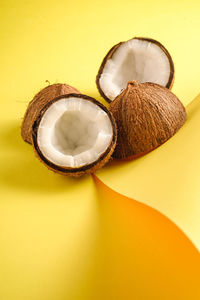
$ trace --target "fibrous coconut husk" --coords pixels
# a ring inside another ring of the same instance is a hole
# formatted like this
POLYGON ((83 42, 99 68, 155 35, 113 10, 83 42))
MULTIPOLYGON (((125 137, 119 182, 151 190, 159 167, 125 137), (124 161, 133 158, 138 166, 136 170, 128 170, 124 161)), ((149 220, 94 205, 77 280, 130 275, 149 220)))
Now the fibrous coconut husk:
POLYGON ((77 177, 84 175, 93 173, 104 165, 110 160, 116 145, 117 137, 117 129, 114 117, 113 117, 111 112, 102 104, 93 98, 86 95, 80 94, 70 94, 66 95, 61 95, 48 102, 43 108, 38 115, 33 125, 32 138, 32 144, 37 157, 47 168, 55 172, 63 175, 67 175, 77 177), (57 101, 63 98, 69 98, 71 97, 82 98, 95 104, 99 106, 103 110, 105 111, 109 118, 111 122, 113 130, 113 136, 111 140, 109 145, 106 150, 97 160, 92 163, 83 166, 78 168, 62 167, 55 164, 51 162, 48 158, 43 155, 39 147, 37 140, 37 134, 40 122, 44 114, 49 107, 57 101))
POLYGON ((31 145, 32 141, 32 127, 40 112, 45 105, 50 101, 56 97, 62 95, 72 93, 80 93, 77 89, 69 85, 65 84, 57 83, 58 84, 53 84, 46 87, 36 94, 32 101, 29 104, 24 116, 21 128, 21 135, 24 141, 30 143, 31 145))
POLYGON ((127 88, 111 103, 109 108, 113 115, 117 124, 118 133, 117 144, 113 156, 120 159, 129 158, 135 158, 144 154, 156 148, 165 142, 175 134, 185 122, 186 118, 186 111, 184 107, 177 97, 168 89, 162 86, 152 83, 145 83, 139 84, 134 81, 128 83, 127 88))

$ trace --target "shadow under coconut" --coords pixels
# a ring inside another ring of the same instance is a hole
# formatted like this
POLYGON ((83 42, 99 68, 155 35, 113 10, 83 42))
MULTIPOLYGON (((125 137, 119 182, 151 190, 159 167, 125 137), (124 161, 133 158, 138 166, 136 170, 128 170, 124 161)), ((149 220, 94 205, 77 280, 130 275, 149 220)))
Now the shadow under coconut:
POLYGON ((132 157, 124 159, 121 159, 111 158, 109 162, 103 167, 105 171, 113 170, 117 169, 120 173, 120 169, 124 167, 124 166, 129 164, 133 166, 131 167, 134 167, 134 163, 138 162, 139 160, 144 158, 144 156, 151 154, 151 152, 155 151, 156 149, 153 150, 143 155, 136 157, 132 157))
POLYGON ((16 121, 8 124, 4 124, 4 127, 1 126, 2 130, 0 130, 1 150, 1 158, 2 156, 0 172, 1 183, 7 186, 11 189, 27 190, 33 192, 57 193, 61 192, 65 190, 68 191, 77 188, 77 184, 83 184, 87 178, 86 176, 79 178, 74 178, 57 174, 47 169, 36 157, 32 148, 32 146, 22 140, 20 129, 20 121, 16 121))

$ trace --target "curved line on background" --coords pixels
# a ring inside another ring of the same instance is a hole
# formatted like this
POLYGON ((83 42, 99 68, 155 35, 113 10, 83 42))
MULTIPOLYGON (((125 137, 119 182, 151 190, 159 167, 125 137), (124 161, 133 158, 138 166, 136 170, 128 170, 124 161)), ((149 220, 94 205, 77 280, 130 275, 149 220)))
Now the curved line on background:
POLYGON ((138 205, 143 208, 149 210, 149 212, 153 212, 157 214, 168 222, 173 225, 176 229, 189 244, 193 247, 197 255, 197 252, 200 258, 200 252, 198 249, 189 237, 185 234, 183 230, 169 218, 163 214, 163 213, 152 207, 139 201, 129 197, 123 195, 116 191, 112 189, 103 182, 94 174, 92 174, 93 179, 95 184, 97 188, 97 190, 102 190, 106 191, 111 194, 110 195, 115 197, 117 196, 122 198, 122 200, 128 200, 134 202, 135 205, 138 205))

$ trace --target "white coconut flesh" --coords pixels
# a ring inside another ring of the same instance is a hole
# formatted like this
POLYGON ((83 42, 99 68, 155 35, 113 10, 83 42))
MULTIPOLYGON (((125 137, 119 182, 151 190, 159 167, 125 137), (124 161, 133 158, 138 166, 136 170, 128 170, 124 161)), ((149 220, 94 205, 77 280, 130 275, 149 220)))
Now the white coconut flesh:
POLYGON ((37 143, 41 152, 49 161, 58 166, 73 168, 78 168, 92 163, 98 160, 100 156, 104 153, 110 144, 113 137, 113 129, 111 121, 107 113, 103 109, 93 102, 81 98, 71 97, 69 98, 63 98, 55 102, 47 109, 42 118, 39 125, 37 135, 37 143))
POLYGON ((138 81, 139 83, 150 82, 156 83, 166 87, 170 76, 170 63, 168 58, 166 54, 158 44, 145 40, 133 39, 128 41, 121 44, 116 50, 111 58, 107 60, 104 66, 101 76, 99 80, 99 84, 101 88, 104 93, 110 100, 114 100, 116 96, 118 96, 126 87, 128 82, 132 80, 138 81))

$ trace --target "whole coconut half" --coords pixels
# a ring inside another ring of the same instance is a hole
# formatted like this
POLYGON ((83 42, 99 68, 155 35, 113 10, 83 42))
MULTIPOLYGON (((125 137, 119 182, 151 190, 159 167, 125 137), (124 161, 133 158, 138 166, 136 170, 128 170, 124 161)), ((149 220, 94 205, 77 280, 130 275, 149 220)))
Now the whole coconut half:
POLYGON ((96 78, 96 83, 99 91, 103 98, 109 102, 113 101, 126 87, 128 82, 134 80, 140 83, 151 82, 158 84, 170 89, 172 87, 174 79, 174 65, 171 56, 165 47, 159 42, 153 39, 140 37, 135 37, 125 42, 121 42, 111 48, 105 57, 101 65, 96 78))
POLYGON ((139 84, 133 81, 128 83, 127 88, 111 103, 109 108, 115 119, 118 131, 117 144, 113 156, 118 159, 135 158, 145 154, 156 148, 165 142, 175 134, 185 122, 186 118, 186 112, 184 107, 177 97, 168 89, 155 83, 145 83, 139 84))
POLYGON ((112 115, 106 107, 94 99, 86 95, 71 93, 73 94, 62 95, 53 99, 46 104, 40 112, 33 125, 32 136, 32 144, 37 156, 47 167, 55 172, 65 175, 78 176, 93 173, 99 168, 103 166, 110 158, 115 148, 117 136, 116 124, 112 115))

